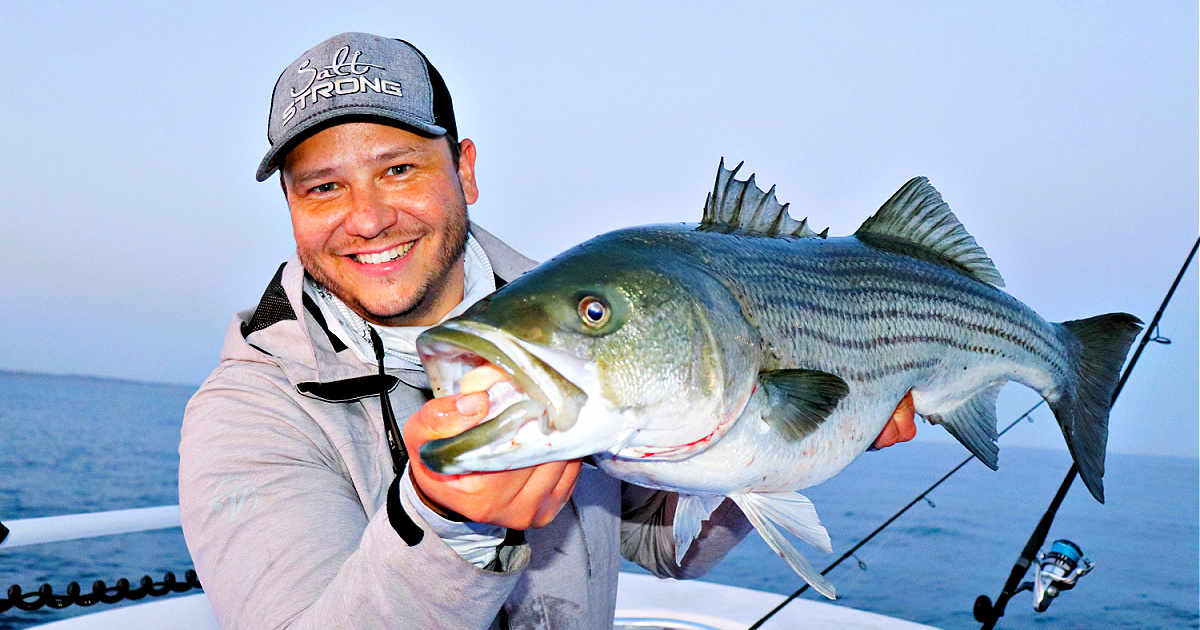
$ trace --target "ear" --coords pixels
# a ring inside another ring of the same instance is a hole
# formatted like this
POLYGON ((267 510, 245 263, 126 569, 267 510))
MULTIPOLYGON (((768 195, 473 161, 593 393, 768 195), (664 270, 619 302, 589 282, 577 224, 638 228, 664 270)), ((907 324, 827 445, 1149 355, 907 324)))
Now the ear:
POLYGON ((476 149, 472 140, 464 139, 459 143, 460 149, 460 157, 458 165, 458 171, 465 201, 468 205, 475 203, 478 198, 478 190, 475 178, 475 168, 476 149))

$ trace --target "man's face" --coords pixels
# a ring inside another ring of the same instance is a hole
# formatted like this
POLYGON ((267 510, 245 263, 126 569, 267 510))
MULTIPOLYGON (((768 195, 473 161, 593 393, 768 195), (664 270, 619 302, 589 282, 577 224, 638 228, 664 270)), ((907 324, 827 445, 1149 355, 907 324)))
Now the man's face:
POLYGON ((368 321, 382 325, 433 325, 462 300, 464 280, 462 258, 467 236, 467 205, 478 199, 473 169, 476 150, 470 140, 463 140, 461 157, 456 168, 446 138, 427 138, 395 127, 367 122, 353 122, 326 128, 291 149, 281 170, 299 256, 307 272, 368 321))

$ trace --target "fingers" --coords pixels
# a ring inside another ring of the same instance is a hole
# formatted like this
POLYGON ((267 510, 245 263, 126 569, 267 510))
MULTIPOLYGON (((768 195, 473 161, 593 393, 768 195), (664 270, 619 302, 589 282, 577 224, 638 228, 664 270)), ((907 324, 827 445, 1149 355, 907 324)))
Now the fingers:
POLYGON ((488 409, 488 398, 486 392, 476 392, 458 396, 455 400, 455 409, 462 419, 458 422, 453 422, 454 418, 449 416, 450 422, 445 422, 444 430, 455 430, 447 435, 455 435, 460 432, 476 425, 483 419, 488 409))
MULTIPOLYGON (((434 511, 451 518, 461 517, 472 521, 499 525, 514 529, 548 526, 570 497, 581 467, 581 460, 551 462, 518 470, 452 475, 441 475, 428 470, 419 459, 419 448, 430 440, 456 435, 482 421, 487 414, 488 398, 486 391, 475 392, 431 400, 407 420, 403 429, 406 447, 410 455, 410 474, 419 496, 434 511)), ((467 381, 467 389, 487 388, 496 383, 495 374, 485 371, 467 381)))
POLYGON ((911 391, 909 391, 899 403, 879 435, 872 444, 872 448, 879 449, 891 446, 897 443, 911 440, 916 435, 915 414, 911 391))
POLYGON ((404 445, 409 457, 410 476, 418 495, 427 506, 440 514, 453 518, 455 514, 461 514, 461 503, 456 496, 464 490, 458 486, 466 485, 470 492, 470 481, 463 482, 456 475, 439 475, 426 468, 420 458, 420 448, 429 441, 456 435, 476 425, 485 418, 487 407, 487 397, 485 393, 476 393, 465 396, 452 396, 430 400, 406 420, 402 429, 404 445))
POLYGON ((883 429, 872 444, 872 448, 879 449, 893 445, 897 442, 899 435, 899 430, 894 419, 889 418, 883 429))
POLYGON ((409 450, 413 451, 428 441, 456 435, 480 423, 486 415, 488 407, 487 393, 478 392, 465 395, 458 395, 435 399, 428 402, 405 422, 403 432, 406 444, 410 446, 409 450))
POLYGON ((915 420, 915 413, 914 404, 911 391, 904 396, 894 413, 891 419, 895 420, 898 431, 898 441, 903 442, 908 441, 914 438, 917 430, 915 420))
POLYGON ((577 459, 566 462, 554 462, 558 464, 563 464, 562 470, 554 480, 554 485, 550 492, 541 499, 534 517, 529 525, 536 528, 544 527, 552 521, 569 499, 574 489, 581 467, 581 460, 577 459))
POLYGON ((477 522, 489 523, 516 529, 547 526, 571 497, 581 466, 581 460, 551 462, 517 470, 453 475, 440 475, 428 470, 419 460, 419 447, 431 440, 456 435, 481 422, 487 415, 489 404, 488 390, 511 377, 493 364, 485 364, 470 371, 459 381, 459 394, 431 400, 407 421, 404 428, 406 445, 412 458, 411 475, 420 497, 433 509, 445 515, 458 516, 477 522))
POLYGON ((569 498, 573 490, 580 467, 579 460, 550 462, 527 468, 496 473, 483 473, 488 477, 477 477, 484 482, 479 488, 476 502, 472 502, 463 514, 478 522, 486 522, 514 529, 523 529, 543 527, 549 524, 569 498))
POLYGON ((571 496, 581 467, 581 460, 551 462, 517 470, 452 476, 451 480, 432 479, 428 495, 439 504, 472 521, 499 525, 513 529, 543 528, 552 521, 571 496))

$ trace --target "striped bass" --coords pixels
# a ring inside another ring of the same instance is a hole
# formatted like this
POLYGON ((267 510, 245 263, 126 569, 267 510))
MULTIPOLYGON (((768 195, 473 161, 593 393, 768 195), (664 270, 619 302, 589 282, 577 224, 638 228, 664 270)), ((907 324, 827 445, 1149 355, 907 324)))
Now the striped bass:
POLYGON ((489 363, 512 377, 489 388, 490 419, 454 437, 428 442, 420 454, 431 471, 449 473, 511 469, 590 455, 607 472, 631 483, 679 492, 673 528, 677 561, 725 496, 733 500, 772 548, 818 591, 833 599, 835 590, 782 535, 777 525, 827 552, 831 542, 810 501, 796 492, 832 477, 868 448, 905 394, 911 391, 915 411, 928 421, 943 426, 991 469, 998 466, 995 402, 1002 385, 1011 380, 1035 389, 1050 404, 1087 489, 1101 502, 1109 405, 1121 366, 1141 321, 1123 312, 1054 324, 998 288, 1004 284, 992 262, 923 177, 910 180, 851 236, 830 238, 791 218, 772 190, 765 192, 722 165, 701 223, 636 227, 603 234, 544 263, 454 318, 422 334, 416 344, 438 397, 458 392, 465 374, 489 363))

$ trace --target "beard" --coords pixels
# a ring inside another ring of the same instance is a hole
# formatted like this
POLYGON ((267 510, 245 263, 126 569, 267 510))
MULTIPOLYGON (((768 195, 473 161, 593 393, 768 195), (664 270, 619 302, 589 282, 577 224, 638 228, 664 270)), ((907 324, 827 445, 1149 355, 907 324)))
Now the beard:
POLYGON ((414 287, 412 275, 390 279, 387 287, 375 290, 372 296, 357 296, 350 291, 348 286, 319 264, 315 256, 301 252, 300 257, 305 269, 313 279, 328 289, 350 308, 369 322, 379 325, 390 326, 411 325, 432 315, 449 287, 455 267, 461 261, 467 245, 469 224, 465 201, 461 199, 448 214, 444 226, 443 237, 430 267, 422 271, 414 287), (366 301, 385 304, 372 308, 366 301), (379 292, 389 294, 380 297, 379 292))

